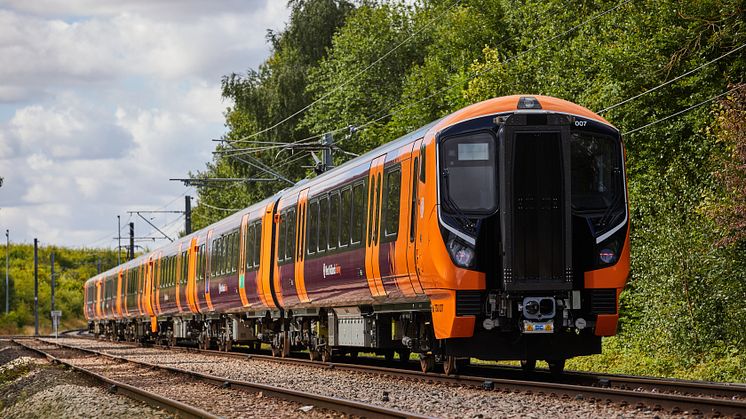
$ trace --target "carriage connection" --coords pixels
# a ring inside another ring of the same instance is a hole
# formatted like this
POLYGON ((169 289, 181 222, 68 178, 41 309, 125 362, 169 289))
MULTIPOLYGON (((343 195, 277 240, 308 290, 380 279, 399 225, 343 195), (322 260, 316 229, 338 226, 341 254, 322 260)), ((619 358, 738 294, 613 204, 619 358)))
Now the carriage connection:
POLYGON ((616 334, 619 296, 629 274, 629 220, 623 146, 619 131, 602 117, 576 104, 546 96, 507 96, 470 105, 310 180, 305 180, 205 228, 89 279, 85 284, 85 315, 93 332, 122 340, 158 341, 167 344, 189 341, 226 350, 236 343, 257 346, 267 342, 275 355, 286 355, 292 350, 308 349, 311 358, 327 359, 334 353, 372 352, 408 360, 411 353, 419 353, 423 371, 442 361, 447 372, 453 372, 457 359, 522 360, 526 370, 545 359, 554 371, 561 371, 567 358, 601 352, 601 337, 616 334))

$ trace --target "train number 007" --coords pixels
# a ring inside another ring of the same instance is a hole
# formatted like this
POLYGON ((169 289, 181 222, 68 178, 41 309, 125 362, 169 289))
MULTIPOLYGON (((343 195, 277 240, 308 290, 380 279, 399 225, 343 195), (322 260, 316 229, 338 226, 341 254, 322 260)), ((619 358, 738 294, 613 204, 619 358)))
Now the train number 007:
POLYGON ((578 127, 585 127, 587 123, 587 121, 583 120, 576 120, 574 123, 575 126, 578 127))

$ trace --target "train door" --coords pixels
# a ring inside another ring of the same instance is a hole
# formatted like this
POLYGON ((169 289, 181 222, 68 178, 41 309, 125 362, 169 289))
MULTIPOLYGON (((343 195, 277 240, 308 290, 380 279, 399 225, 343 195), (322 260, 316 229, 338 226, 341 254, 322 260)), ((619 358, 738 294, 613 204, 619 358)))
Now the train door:
POLYGON ((121 282, 122 282, 123 298, 122 308, 123 310, 123 316, 128 317, 130 316, 129 307, 129 290, 130 284, 126 269, 120 269, 119 274, 122 279, 121 282))
POLYGON ((154 302, 155 300, 154 308, 156 315, 160 315, 162 313, 161 304, 161 291, 162 271, 161 260, 162 252, 158 252, 155 260, 154 261, 154 275, 155 279, 154 282, 153 287, 155 291, 154 302))
POLYGON ((249 303, 246 291, 245 283, 246 279, 246 247, 249 213, 242 216, 239 237, 239 247, 238 280, 238 289, 241 302, 243 307, 248 307, 249 303))
POLYGON ((273 270, 270 268, 273 262, 274 254, 272 245, 275 241, 274 230, 274 218, 275 210, 278 201, 272 201, 265 206, 261 227, 261 235, 259 243, 260 249, 260 257, 259 268, 257 272, 257 281, 259 292, 259 298, 268 308, 278 308, 279 305, 273 292, 273 270))
POLYGON ((145 304, 143 300, 143 296, 145 288, 143 286, 143 282, 145 278, 142 271, 143 269, 143 265, 137 265, 135 268, 135 274, 137 277, 137 311, 139 314, 141 316, 145 314, 145 304))
POLYGON ((154 258, 149 258, 146 263, 145 272, 145 285, 146 289, 145 298, 145 305, 147 314, 152 317, 156 315, 154 306, 153 301, 154 297, 155 281, 155 262, 154 258))
POLYGON ((386 156, 382 155, 371 162, 369 175, 367 227, 365 241, 366 239, 366 274, 370 290, 374 297, 387 296, 381 279, 380 266, 380 252, 379 250, 381 207, 380 203, 382 191, 383 175, 382 177, 383 167, 386 156))
POLYGON ((95 289, 95 312, 96 318, 100 319, 102 315, 102 290, 101 279, 97 279, 95 282, 96 291, 95 289))
POLYGON ((419 279, 419 275, 417 269, 415 251, 416 245, 418 213, 419 202, 420 184, 419 176, 421 160, 421 153, 420 148, 422 143, 422 139, 416 141, 413 145, 411 156, 411 166, 409 184, 411 185, 410 190, 409 206, 402 205, 402 208, 409 208, 408 219, 409 219, 407 237, 407 266, 410 276, 410 280, 414 289, 415 293, 420 294, 424 293, 419 279))
MULTIPOLYGON (((182 244, 180 241, 178 249, 176 254, 168 258, 169 274, 173 278, 175 290, 175 302, 177 307, 178 313, 182 313, 185 310, 182 306, 182 292, 186 290, 182 287, 180 271, 178 268, 182 250, 182 244)), ((186 295, 185 291, 184 293, 184 297, 186 295)))
POLYGON ((193 293, 191 294, 194 301, 194 308, 196 312, 202 311, 199 305, 201 296, 207 306, 207 310, 213 311, 212 300, 210 293, 210 277, 209 272, 205 272, 205 282, 204 287, 199 286, 202 284, 197 284, 197 257, 203 257, 207 256, 212 248, 212 230, 208 230, 203 246, 200 246, 199 237, 193 238, 189 246, 189 267, 187 273, 189 282, 192 286, 193 293), (199 254, 204 252, 204 256, 199 254))
POLYGON ((116 311, 116 315, 121 318, 123 314, 122 305, 123 286, 121 270, 117 272, 116 277, 117 284, 116 289, 116 302, 115 307, 116 311))
POLYGON ((300 192, 298 200, 297 209, 295 247, 295 282, 297 294, 300 302, 305 303, 310 302, 307 292, 304 273, 305 253, 306 229, 307 215, 308 197, 309 189, 305 189, 300 192))
POLYGON ((514 115, 508 119, 499 132, 500 201, 499 206, 502 219, 502 270, 511 274, 503 276, 503 287, 507 292, 529 290, 567 290, 572 288, 572 238, 570 168, 570 125, 529 125, 529 119, 523 115, 514 115))

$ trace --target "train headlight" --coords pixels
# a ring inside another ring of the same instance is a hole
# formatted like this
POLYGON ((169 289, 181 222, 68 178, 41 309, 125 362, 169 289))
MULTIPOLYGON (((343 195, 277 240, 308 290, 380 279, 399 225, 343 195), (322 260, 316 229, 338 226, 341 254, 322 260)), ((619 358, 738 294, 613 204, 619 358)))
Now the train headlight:
POLYGON ((473 249, 454 238, 451 238, 448 243, 448 249, 454 261, 458 266, 467 268, 473 266, 474 258, 475 254, 473 249))
POLYGON ((618 241, 614 240, 601 246, 598 255, 598 259, 601 264, 606 265, 614 264, 618 258, 618 251, 619 247, 617 242, 618 241))

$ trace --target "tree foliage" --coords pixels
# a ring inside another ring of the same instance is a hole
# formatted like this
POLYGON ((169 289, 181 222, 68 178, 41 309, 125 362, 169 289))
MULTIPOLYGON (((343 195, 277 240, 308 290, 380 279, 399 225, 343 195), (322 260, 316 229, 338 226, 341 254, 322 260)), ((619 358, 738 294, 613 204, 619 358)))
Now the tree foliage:
MULTIPOLYGON (((96 274, 100 262, 102 272, 117 265, 116 251, 107 250, 87 249, 70 249, 50 246, 39 248, 38 255, 39 300, 38 300, 40 327, 44 330, 49 330, 51 323, 50 313, 51 307, 51 253, 55 254, 55 310, 62 310, 61 327, 82 327, 83 309, 83 285, 85 281, 96 274)), ((4 314, 5 283, 4 274, 0 281, 0 333, 7 334, 17 333, 34 325, 34 255, 33 245, 17 245, 11 244, 9 254, 9 291, 10 313, 4 314)), ((4 263, 6 256, 6 249, 4 245, 0 251, 0 258, 4 263)))
MULTIPOLYGON (((704 65, 746 43, 743 2, 736 0, 678 0, 592 1, 424 0, 412 6, 390 1, 363 1, 354 6, 342 1, 312 0, 291 3, 294 12, 285 31, 270 35, 273 54, 259 69, 224 78, 223 94, 235 104, 225 114, 229 130, 224 139, 251 150, 254 155, 294 181, 308 175, 308 153, 270 146, 352 126, 363 127, 354 136, 341 140, 340 147, 359 154, 468 104, 508 94, 541 94, 559 97, 602 112, 603 116, 625 133, 653 122, 649 127, 623 136, 627 151, 627 170, 632 226, 632 274, 622 298, 621 333, 615 344, 620 348, 635 348, 635 353, 672 359, 669 366, 683 371, 710 360, 714 352, 733 359, 746 344, 746 330, 738 324, 746 311, 746 205, 743 90, 661 122, 656 122, 743 83, 746 65, 742 51, 704 65), (699 66, 704 67, 661 88, 644 93, 699 66), (275 128, 271 126, 315 101, 312 106, 275 128), (253 139, 267 143, 247 143, 236 141, 265 129, 253 139), (641 93, 639 98, 619 104, 641 93)), ((215 207, 240 208, 270 195, 285 184, 275 182, 199 190, 201 202, 215 207)), ((236 159, 218 156, 200 175, 266 177, 265 173, 236 159)), ((202 225, 228 213, 200 205, 197 209, 202 225)), ((713 374, 719 377, 746 377, 743 367, 713 374)), ((349 157, 337 152, 338 162, 349 157)))

